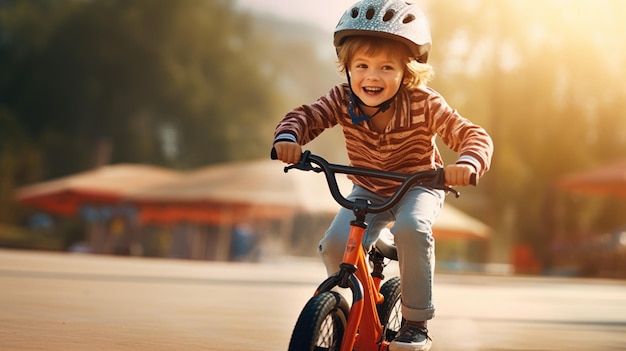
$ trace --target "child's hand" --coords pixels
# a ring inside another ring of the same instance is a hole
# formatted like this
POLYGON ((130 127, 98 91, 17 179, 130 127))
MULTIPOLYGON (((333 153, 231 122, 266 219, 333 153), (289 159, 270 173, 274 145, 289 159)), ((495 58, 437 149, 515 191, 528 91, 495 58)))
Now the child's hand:
POLYGON ((468 164, 451 164, 444 167, 445 178, 445 182, 447 186, 465 186, 470 185, 470 178, 473 173, 477 173, 474 167, 468 164))
POLYGON ((280 142, 275 142, 274 146, 277 155, 277 159, 289 164, 294 164, 299 162, 302 154, 302 147, 297 143, 289 141, 284 141, 280 142))

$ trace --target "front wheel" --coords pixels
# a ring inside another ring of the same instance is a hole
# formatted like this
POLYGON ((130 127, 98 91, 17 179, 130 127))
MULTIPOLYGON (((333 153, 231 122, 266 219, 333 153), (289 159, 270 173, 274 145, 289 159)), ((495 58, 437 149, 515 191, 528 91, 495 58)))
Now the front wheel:
POLYGON ((389 342, 393 340, 400 329, 402 320, 401 305, 401 298, 400 277, 393 277, 384 283, 381 287, 380 291, 384 298, 383 303, 377 306, 377 310, 384 332, 384 340, 389 342))
POLYGON ((297 321, 292 334, 288 350, 291 351, 321 351, 319 350, 339 351, 346 326, 349 312, 349 307, 345 299, 341 294, 331 291, 327 291, 312 297, 307 303, 301 313, 297 321))

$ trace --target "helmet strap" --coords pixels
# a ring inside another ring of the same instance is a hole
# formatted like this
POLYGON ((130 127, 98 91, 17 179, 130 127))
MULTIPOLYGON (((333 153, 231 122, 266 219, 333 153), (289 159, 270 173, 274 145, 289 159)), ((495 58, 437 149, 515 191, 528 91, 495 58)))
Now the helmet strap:
POLYGON ((400 87, 393 96, 389 99, 376 106, 371 106, 364 103, 354 92, 351 86, 351 80, 349 72, 346 66, 345 70, 350 90, 350 101, 348 107, 348 112, 351 118, 353 124, 355 125, 368 120, 374 117, 380 113, 387 111, 397 96, 400 90, 400 87), (369 107, 377 108, 376 112, 370 115, 364 112, 361 105, 369 107), (354 109, 358 110, 358 115, 357 113, 354 109))

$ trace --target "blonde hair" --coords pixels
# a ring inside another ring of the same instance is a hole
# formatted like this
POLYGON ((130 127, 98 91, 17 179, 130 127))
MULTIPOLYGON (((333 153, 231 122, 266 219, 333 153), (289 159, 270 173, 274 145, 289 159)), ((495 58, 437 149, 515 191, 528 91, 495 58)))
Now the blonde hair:
POLYGON ((344 39, 341 45, 337 47, 338 63, 340 72, 346 74, 346 68, 349 64, 357 52, 364 49, 367 55, 376 55, 383 52, 389 53, 400 59, 403 63, 405 67, 403 83, 403 86, 407 88, 416 88, 420 86, 424 86, 434 78, 434 71, 431 65, 417 62, 412 56, 410 51, 405 45, 398 41, 372 36, 351 36, 344 39))

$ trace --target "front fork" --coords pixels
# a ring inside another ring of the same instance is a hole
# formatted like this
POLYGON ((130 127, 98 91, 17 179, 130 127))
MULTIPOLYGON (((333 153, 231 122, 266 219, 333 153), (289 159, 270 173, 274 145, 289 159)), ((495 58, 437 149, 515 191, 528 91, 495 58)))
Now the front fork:
POLYGON ((341 351, 373 351, 386 350, 386 343, 381 344, 383 330, 377 310, 376 305, 382 303, 384 298, 380 291, 381 282, 384 277, 382 271, 384 267, 382 255, 372 251, 373 256, 369 255, 373 266, 371 275, 370 274, 362 241, 366 227, 365 223, 359 223, 353 220, 342 263, 338 273, 326 279, 316 290, 316 294, 324 291, 328 291, 337 286, 351 289, 353 300, 342 342, 341 351))

